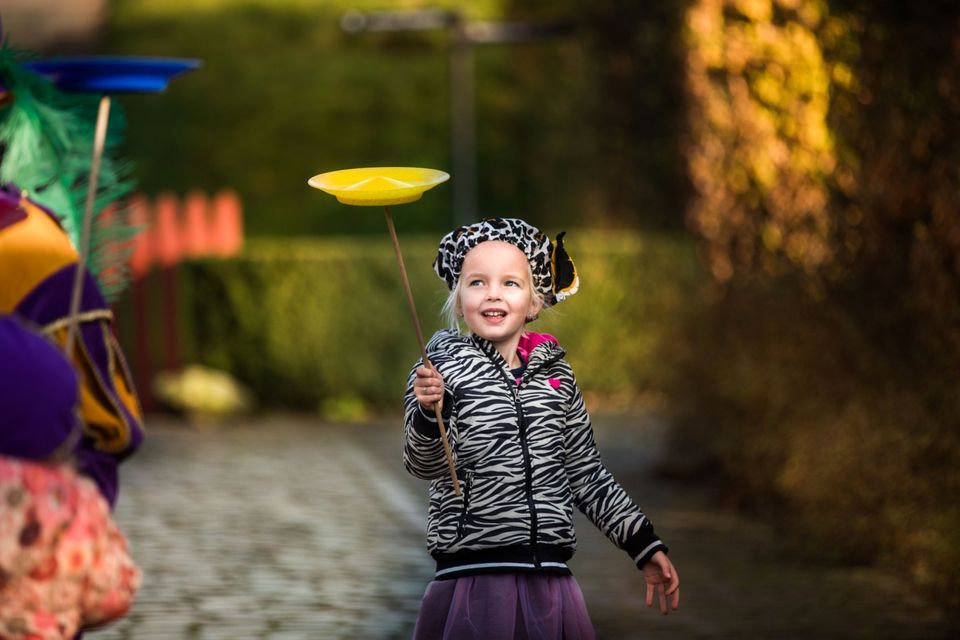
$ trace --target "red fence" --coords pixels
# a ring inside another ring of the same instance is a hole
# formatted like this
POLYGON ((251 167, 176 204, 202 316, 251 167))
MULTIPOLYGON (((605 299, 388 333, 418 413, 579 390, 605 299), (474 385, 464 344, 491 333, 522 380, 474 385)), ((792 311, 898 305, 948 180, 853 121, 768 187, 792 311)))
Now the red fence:
POLYGON ((144 226, 145 230, 135 238, 131 266, 134 279, 145 276, 154 265, 165 267, 174 266, 187 257, 232 256, 241 249, 243 241, 242 205, 236 192, 224 190, 216 194, 212 199, 202 192, 192 191, 182 200, 172 194, 161 194, 152 203, 143 195, 134 196, 129 202, 131 223, 144 226))
POLYGON ((130 266, 132 279, 129 300, 130 306, 122 305, 121 326, 130 330, 120 332, 142 402, 146 411, 155 408, 151 384, 154 374, 160 370, 175 370, 181 367, 181 342, 179 328, 177 265, 186 259, 206 257, 229 257, 239 252, 243 244, 243 218, 241 201, 233 190, 222 190, 211 198, 199 191, 191 191, 183 199, 168 193, 159 195, 152 201, 141 194, 129 200, 131 222, 145 229, 134 238, 130 266), (123 318, 124 313, 130 313, 132 320, 123 318))

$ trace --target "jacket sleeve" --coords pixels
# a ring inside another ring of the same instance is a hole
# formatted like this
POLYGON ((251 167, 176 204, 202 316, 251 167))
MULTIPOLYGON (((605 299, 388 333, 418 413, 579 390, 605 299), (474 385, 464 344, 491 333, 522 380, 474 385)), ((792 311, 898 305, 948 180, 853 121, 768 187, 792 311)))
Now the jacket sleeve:
POLYGON ((574 396, 568 411, 565 429, 566 471, 577 507, 617 546, 628 553, 639 569, 659 550, 667 552, 667 548, 655 533, 652 524, 605 467, 602 463, 596 444, 589 416, 586 410, 581 392, 574 381, 574 396))
MULTIPOLYGON (((404 467, 410 474, 423 479, 433 479, 445 476, 448 470, 438 425, 434 412, 426 410, 421 406, 414 393, 413 386, 416 368, 422 365, 419 360, 411 371, 408 378, 404 402, 404 420, 405 440, 403 458, 404 467)), ((446 428, 449 443, 452 449, 454 445, 455 423, 453 394, 445 383, 445 395, 443 404, 442 415, 446 428)))

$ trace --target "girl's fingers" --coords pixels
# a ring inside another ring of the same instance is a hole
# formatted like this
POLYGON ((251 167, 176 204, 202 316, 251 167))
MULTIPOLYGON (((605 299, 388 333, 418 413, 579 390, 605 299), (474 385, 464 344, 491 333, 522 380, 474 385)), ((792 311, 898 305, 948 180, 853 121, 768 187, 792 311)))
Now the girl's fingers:
POLYGON ((433 397, 434 401, 438 401, 443 392, 443 381, 439 374, 434 370, 428 369, 424 367, 417 368, 417 378, 414 382, 414 391, 421 400, 429 397, 433 397))
POLYGON ((669 587, 666 592, 666 595, 670 595, 674 593, 679 589, 680 583, 679 578, 674 574, 673 578, 670 581, 669 587))
POLYGON ((662 583, 659 587, 659 604, 662 614, 667 615, 669 611, 667 605, 667 601, 665 593, 665 589, 662 583))
POLYGON ((423 367, 419 367, 416 371, 416 378, 414 382, 414 387, 418 393, 434 393, 439 392, 443 385, 443 381, 439 373, 434 370, 423 367))
POLYGON ((431 408, 436 404, 442 401, 443 395, 443 387, 435 385, 423 385, 418 382, 414 387, 415 394, 419 402, 426 408, 431 408))
POLYGON ((421 379, 433 379, 437 381, 441 380, 440 374, 434 369, 429 369, 425 367, 419 367, 416 371, 417 377, 421 379))
POLYGON ((672 608, 676 611, 679 607, 680 593, 678 588, 673 592, 672 599, 672 608))

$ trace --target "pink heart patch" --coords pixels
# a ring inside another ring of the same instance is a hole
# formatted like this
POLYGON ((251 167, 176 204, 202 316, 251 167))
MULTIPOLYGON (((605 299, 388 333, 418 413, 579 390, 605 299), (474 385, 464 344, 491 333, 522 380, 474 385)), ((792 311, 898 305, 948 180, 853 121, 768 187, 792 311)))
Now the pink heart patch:
POLYGON ((555 389, 560 389, 558 388, 562 385, 561 384, 560 380, 555 378, 549 378, 548 381, 551 386, 555 389))

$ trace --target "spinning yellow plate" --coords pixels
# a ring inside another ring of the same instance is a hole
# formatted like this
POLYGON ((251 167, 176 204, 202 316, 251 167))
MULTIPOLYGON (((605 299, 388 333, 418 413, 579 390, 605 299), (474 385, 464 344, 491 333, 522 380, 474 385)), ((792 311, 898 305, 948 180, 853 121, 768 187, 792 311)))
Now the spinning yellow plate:
POLYGON ((368 167, 341 170, 319 174, 307 180, 309 185, 335 196, 341 203, 358 206, 383 206, 413 202, 420 199, 424 192, 449 179, 450 175, 440 170, 412 167, 368 167))

